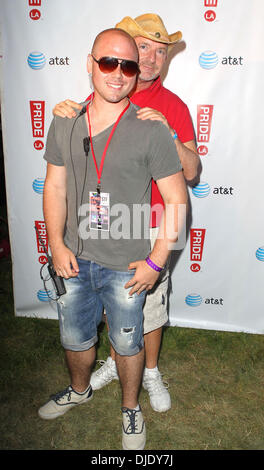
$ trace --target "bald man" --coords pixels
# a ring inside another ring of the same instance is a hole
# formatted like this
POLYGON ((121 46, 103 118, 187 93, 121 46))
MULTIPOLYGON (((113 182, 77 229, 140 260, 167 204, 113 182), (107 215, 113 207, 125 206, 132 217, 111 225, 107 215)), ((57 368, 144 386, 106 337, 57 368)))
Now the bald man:
MULTIPOLYGON (((169 35, 161 18, 152 12, 133 18, 126 16, 115 26, 129 33, 135 40, 138 48, 140 72, 135 87, 130 94, 130 98, 133 103, 141 107, 136 114, 139 119, 154 119, 159 120, 169 128, 172 137, 183 168, 183 174, 186 180, 192 184, 200 171, 200 160, 197 152, 191 116, 187 107, 178 96, 162 86, 160 75, 167 65, 170 51, 183 35, 178 31, 169 35)), ((170 275, 168 262, 167 269, 163 271, 153 289, 147 293, 144 306, 144 323, 145 365, 142 385, 149 392, 150 403, 153 409, 158 412, 165 412, 171 408, 171 400, 167 384, 163 382, 158 366, 158 361, 161 344, 163 326, 168 322, 168 296, 170 275)), ((106 361, 100 361, 101 367, 92 373, 91 380, 93 390, 101 389, 113 380, 118 380, 114 349, 110 346, 110 354, 106 361)), ((77 115, 75 110, 81 110, 81 106, 69 99, 56 105, 54 109, 54 115, 71 118, 77 115)), ((150 237, 154 245, 159 229, 162 211, 153 209, 150 224, 150 237)), ((162 207, 163 201, 155 181, 152 181, 152 196, 151 203, 153 208, 162 207)))
POLYGON ((127 97, 135 85, 138 72, 138 51, 134 40, 123 30, 111 29, 103 32, 96 38, 92 51, 88 56, 87 69, 93 78, 94 94, 85 104, 77 117, 66 121, 59 117, 54 118, 49 130, 44 158, 47 162, 47 171, 44 189, 44 214, 54 267, 58 275, 64 278, 66 293, 57 301, 60 329, 61 343, 65 351, 71 382, 67 388, 53 396, 38 412, 42 419, 53 419, 62 415, 74 406, 87 402, 93 397, 90 383, 91 369, 95 359, 95 347, 97 340, 97 328, 101 320, 103 307, 106 311, 109 329, 109 339, 115 352, 117 368, 122 390, 122 444, 124 449, 143 449, 146 441, 146 429, 138 398, 144 364, 143 307, 146 292, 154 287, 168 258, 172 243, 176 240, 178 229, 178 206, 187 203, 187 194, 181 166, 173 141, 167 128, 160 122, 147 120, 142 122, 137 119, 138 107, 132 104, 127 97), (165 205, 161 233, 152 250, 141 223, 141 213, 135 218, 134 208, 150 206, 151 179, 156 181, 165 205), (115 232, 120 206, 126 218, 122 227, 125 233, 115 232), (168 233, 167 207, 173 210, 174 229, 168 233), (135 226, 137 234, 134 238, 135 226))

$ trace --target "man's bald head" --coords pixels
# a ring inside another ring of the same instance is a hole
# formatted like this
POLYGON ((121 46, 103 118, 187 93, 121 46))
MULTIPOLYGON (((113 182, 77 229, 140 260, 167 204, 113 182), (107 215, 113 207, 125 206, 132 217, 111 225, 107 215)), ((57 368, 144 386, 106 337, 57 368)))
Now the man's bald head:
POLYGON ((100 49, 101 44, 105 41, 110 41, 114 43, 116 42, 118 45, 118 41, 121 39, 125 40, 128 43, 135 54, 135 60, 138 61, 138 49, 136 43, 132 37, 126 32, 121 29, 117 28, 111 28, 103 31, 98 34, 93 44, 92 51, 92 55, 96 55, 100 49))
POLYGON ((126 101, 130 93, 135 86, 137 78, 137 67, 134 67, 135 73, 130 74, 124 73, 123 68, 126 65, 121 61, 130 61, 138 63, 138 51, 137 46, 134 40, 127 32, 114 28, 110 28, 99 33, 94 42, 91 54, 88 55, 87 62, 87 67, 88 73, 91 73, 95 96, 95 98, 99 97, 108 103, 118 103, 126 101), (99 62, 103 57, 120 59, 116 65, 109 70, 103 66, 99 62))

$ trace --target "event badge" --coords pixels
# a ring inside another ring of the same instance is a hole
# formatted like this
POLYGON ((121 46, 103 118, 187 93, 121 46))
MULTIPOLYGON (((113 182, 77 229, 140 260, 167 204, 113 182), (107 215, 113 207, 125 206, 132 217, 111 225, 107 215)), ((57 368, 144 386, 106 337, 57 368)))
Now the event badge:
POLYGON ((90 229, 106 231, 109 231, 110 223, 110 193, 100 193, 96 192, 89 192, 90 216, 90 229))

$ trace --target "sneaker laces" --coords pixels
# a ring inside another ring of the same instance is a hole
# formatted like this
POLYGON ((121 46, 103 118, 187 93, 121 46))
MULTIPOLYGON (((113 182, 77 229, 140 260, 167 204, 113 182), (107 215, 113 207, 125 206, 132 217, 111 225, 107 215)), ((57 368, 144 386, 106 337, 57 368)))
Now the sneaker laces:
POLYGON ((158 373, 152 376, 149 374, 145 374, 143 379, 144 383, 145 384, 150 395, 158 393, 163 392, 169 388, 169 386, 168 382, 167 382, 162 379, 162 376, 159 371, 158 373))
POLYGON ((67 400, 70 401, 71 401, 71 395, 73 391, 72 387, 70 386, 67 387, 67 388, 60 392, 56 393, 56 394, 49 397, 57 403, 59 402, 61 398, 63 398, 68 394, 67 400))
POLYGON ((137 413, 141 412, 141 409, 137 410, 127 408, 123 407, 122 410, 123 413, 126 414, 126 417, 128 420, 129 421, 126 428, 124 426, 124 430, 126 434, 134 434, 138 431, 137 414, 137 413))

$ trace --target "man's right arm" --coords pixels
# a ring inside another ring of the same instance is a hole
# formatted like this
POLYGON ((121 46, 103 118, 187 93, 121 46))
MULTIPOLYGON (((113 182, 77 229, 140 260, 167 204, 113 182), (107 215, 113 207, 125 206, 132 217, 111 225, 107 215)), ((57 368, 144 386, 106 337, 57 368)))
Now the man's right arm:
POLYGON ((66 168, 63 166, 59 166, 48 163, 44 188, 43 205, 44 217, 48 234, 49 244, 51 250, 53 263, 57 274, 65 278, 74 277, 78 275, 78 264, 74 255, 65 245, 63 238, 66 216, 66 168))
POLYGON ((53 115, 59 116, 63 118, 65 117, 70 118, 76 117, 78 115, 77 114, 74 109, 78 111, 82 110, 82 106, 75 102, 71 100, 67 99, 67 100, 61 102, 55 105, 53 109, 53 115))

